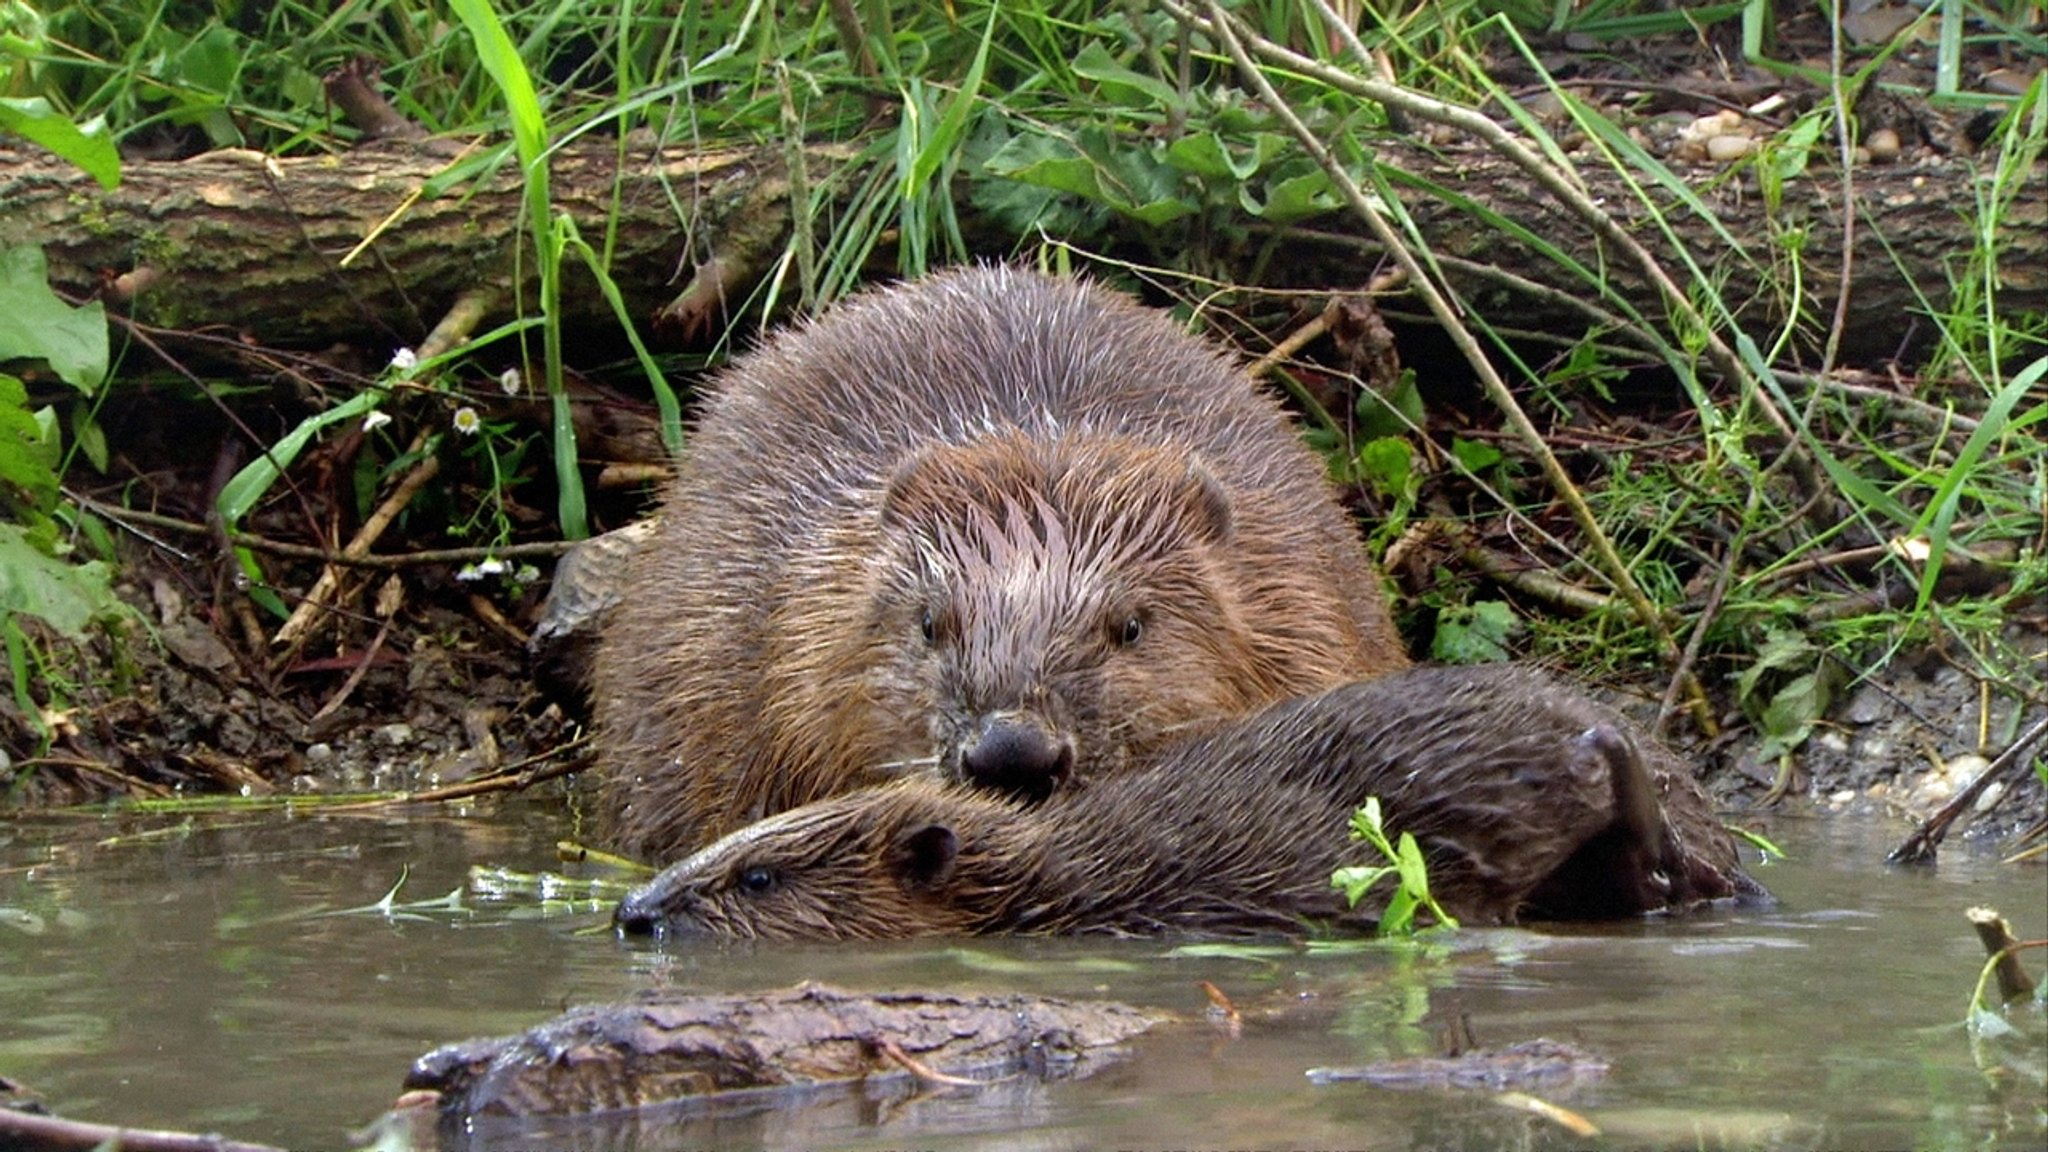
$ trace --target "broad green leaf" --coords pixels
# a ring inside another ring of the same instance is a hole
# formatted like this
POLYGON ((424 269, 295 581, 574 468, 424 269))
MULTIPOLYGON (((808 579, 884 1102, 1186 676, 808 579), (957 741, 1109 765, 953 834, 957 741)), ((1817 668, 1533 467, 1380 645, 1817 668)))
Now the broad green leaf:
POLYGON ((109 190, 118 187, 120 180, 120 158, 112 138, 107 134, 102 118, 96 117, 81 125, 53 109, 42 97, 0 97, 0 132, 16 134, 72 163, 109 190))
POLYGON ((1393 497, 1407 495, 1414 481, 1413 465, 1414 447, 1404 436, 1389 436, 1372 439, 1361 444, 1356 453, 1360 479, 1368 483, 1377 495, 1393 497))
POLYGON ((23 246, 0 251, 0 360, 25 359, 45 361, 57 375, 84 393, 91 394, 105 378, 109 364, 109 342, 103 306, 97 301, 75 308, 58 298, 48 285, 45 257, 40 247, 23 246))
POLYGON ((1285 224, 1337 210, 1341 205, 1328 174, 1318 169, 1313 171, 1267 182, 1264 202, 1256 200, 1249 184, 1239 187, 1240 204, 1250 213, 1275 224, 1285 224))
POLYGON ((77 639, 91 621, 119 613, 124 609, 111 590, 112 568, 99 560, 76 566, 45 554, 30 543, 23 528, 0 521, 0 613, 17 612, 39 618, 64 635, 77 639))
POLYGON ((1121 106, 1138 108, 1154 106, 1164 109, 1174 109, 1181 106, 1181 97, 1175 88, 1156 78, 1139 73, 1118 64, 1100 42, 1091 41, 1076 56, 1072 64, 1073 73, 1101 84, 1103 94, 1121 106))

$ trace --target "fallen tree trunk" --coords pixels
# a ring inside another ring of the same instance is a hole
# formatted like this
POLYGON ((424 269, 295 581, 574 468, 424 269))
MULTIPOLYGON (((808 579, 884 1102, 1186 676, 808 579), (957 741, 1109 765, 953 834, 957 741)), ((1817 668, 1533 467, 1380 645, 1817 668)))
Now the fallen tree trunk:
MULTIPOLYGON (((414 346, 465 290, 497 288, 487 320, 512 316, 522 213, 518 166, 510 157, 437 196, 420 195, 457 158, 431 145, 379 145, 342 156, 275 159, 240 150, 211 153, 180 162, 131 162, 113 193, 41 154, 0 154, 0 246, 42 244, 59 288, 127 303, 139 318, 170 327, 226 326, 262 344, 306 347, 344 341, 414 346)), ((554 155, 552 184, 557 202, 594 244, 611 229, 612 274, 636 320, 654 317, 705 262, 737 256, 743 269, 778 247, 789 223, 789 190, 779 149, 692 152, 584 137, 554 155)), ((1587 267, 1606 269, 1616 290, 1654 320, 1663 311, 1640 281, 1506 160, 1474 145, 1439 150, 1388 142, 1377 146, 1420 229, 1474 309, 1507 326, 1575 334, 1589 325, 1588 287, 1467 211, 1420 190, 1445 188, 1555 245, 1587 267), (1551 290, 1533 294, 1517 279, 1551 290)), ((1591 193, 1675 268, 1680 246, 1722 287, 1760 343, 1767 343, 1792 305, 1781 237, 1797 235, 1806 268, 1802 307, 1811 332, 1823 331, 1838 283, 1843 216, 1839 179, 1817 170, 1787 182, 1779 207, 1770 210, 1747 172, 1700 191, 1724 228, 1675 206, 1669 191, 1652 189, 1674 237, 1661 237, 1650 212, 1614 171, 1588 165, 1581 174, 1591 193)), ((1935 158, 1858 170, 1853 294, 1843 359, 1866 363, 1899 353, 1922 303, 1943 309, 1974 241, 1979 175, 1971 160, 1935 158)), ((2039 170, 2002 222, 1998 275, 2002 312, 2048 312, 2048 199, 2039 170)), ((1287 237, 1290 286, 1349 287, 1362 283, 1374 251, 1357 222, 1335 214, 1287 237)), ((570 270, 563 317, 570 326, 611 323, 609 308, 579 270, 570 270)), ((844 162, 841 153, 816 147, 806 153, 812 184, 844 162)), ((1921 323, 1912 340, 1924 347, 1934 330, 1921 323)))

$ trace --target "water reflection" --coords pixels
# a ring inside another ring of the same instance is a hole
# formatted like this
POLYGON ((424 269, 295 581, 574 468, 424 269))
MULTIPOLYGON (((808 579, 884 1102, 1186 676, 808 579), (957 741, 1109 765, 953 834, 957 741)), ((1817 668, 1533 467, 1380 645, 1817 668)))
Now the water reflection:
MULTIPOLYGON (((612 940, 599 913, 542 917, 529 902, 479 902, 402 912, 368 911, 404 876, 401 899, 425 901, 462 889, 471 864, 550 869, 561 813, 529 803, 465 817, 264 817, 148 823, 36 819, 0 824, 0 1072, 39 1089, 52 1109, 79 1119, 210 1131, 297 1147, 331 1147, 389 1105, 412 1058, 462 1036, 518 1031, 571 1004, 603 1001, 654 985, 724 992, 821 979, 859 988, 925 987, 1107 997, 1184 1012, 1196 1021, 1144 1041, 1133 1059, 1087 1082, 917 1093, 882 1085, 820 1093, 815 1109, 640 1118, 623 1126, 530 1132, 502 1146, 1189 1147, 1569 1147, 1582 1144, 1546 1120, 1500 1107, 1486 1096, 1308 1083, 1304 1069, 1434 1053, 1444 1023, 1462 1015, 1482 1045, 1551 1036, 1599 1053, 1615 1066, 1606 1079, 1564 1088, 1555 1100, 1591 1118, 1620 1147, 2039 1147, 2048 1141, 2048 1102, 2024 1058, 1992 1076, 1978 1070, 1959 1023, 1982 956, 1960 912, 1974 902, 2000 905, 2022 938, 2044 935, 2048 871, 2000 866, 1969 845, 1952 846, 1938 869, 1895 873, 1877 863, 1901 829, 1869 823, 1788 821, 1769 831, 1797 856, 1764 877, 1785 901, 1779 909, 1587 929, 1469 932, 1435 951, 1175 948, 1164 942, 978 941, 928 946, 657 948, 612 940), (1202 1022, 1202 979, 1221 985, 1247 1013, 1235 1039, 1202 1022)), ((2024 1011, 2006 1049, 2041 1065, 2048 1026, 2024 1011)))

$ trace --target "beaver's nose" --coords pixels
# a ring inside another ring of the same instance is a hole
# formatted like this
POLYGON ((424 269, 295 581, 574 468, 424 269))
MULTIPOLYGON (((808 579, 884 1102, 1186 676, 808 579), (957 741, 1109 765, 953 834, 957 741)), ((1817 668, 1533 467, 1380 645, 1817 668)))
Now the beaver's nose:
POLYGON ((988 716, 974 737, 961 750, 962 776, 977 786, 1022 795, 1035 801, 1049 796, 1072 773, 1075 756, 1072 741, 1063 734, 1052 730, 1036 716, 1011 711, 988 716))

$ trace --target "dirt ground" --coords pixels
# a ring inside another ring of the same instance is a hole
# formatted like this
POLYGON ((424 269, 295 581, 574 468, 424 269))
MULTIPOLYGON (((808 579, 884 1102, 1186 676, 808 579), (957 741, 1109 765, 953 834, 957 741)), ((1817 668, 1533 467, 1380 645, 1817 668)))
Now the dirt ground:
MULTIPOLYGON (((530 672, 523 639, 537 621, 543 584, 460 579, 457 563, 428 563, 396 571, 397 604, 377 603, 384 575, 358 579, 336 615, 304 646, 283 656, 264 638, 277 622, 256 620, 228 560, 213 542, 135 533, 122 541, 130 563, 119 589, 136 617, 78 650, 51 644, 38 698, 60 701, 37 719, 24 714, 13 693, 0 693, 0 779, 11 779, 10 803, 40 805, 84 804, 119 795, 317 793, 428 788, 574 767, 583 755, 574 694, 549 689, 530 672)), ((1785 780, 1714 684, 1730 734, 1710 743, 1680 733, 1710 787, 1738 811, 1780 786, 1786 802, 1835 809, 1875 805, 1914 819, 1944 802, 2045 710, 2040 699, 2025 704, 1966 651, 1903 653, 1841 692, 1828 720, 1793 758, 1785 780)), ((1623 79, 1655 94, 1638 108, 1649 130, 1682 132, 1684 123, 1730 105, 1746 106, 1786 87, 1779 78, 1729 66, 1728 25, 1692 43, 1673 39, 1594 50, 1566 43, 1546 50, 1546 65, 1593 91, 1623 79)), ((151 507, 181 510, 201 524, 223 458, 195 455, 193 437, 164 435, 161 397, 130 420, 155 429, 116 443, 117 474, 95 490, 115 495, 147 491, 151 507)), ((1872 86, 1865 116, 1900 135, 1902 148, 1964 149, 1981 116, 1872 86)), ((1986 825, 2005 832, 2041 819, 2042 785, 2023 771, 1979 807, 1996 810, 1986 825)), ((1980 50, 1967 61, 1966 88, 2006 92, 2040 65, 1980 50)), ((2006 621, 2007 654, 2038 669, 2048 654, 2048 608, 2006 621)), ((1780 57, 1809 63, 1826 58, 1823 28, 1808 14, 1783 27, 1780 57)), ((1897 55, 1878 75, 1885 83, 1931 88, 1933 47, 1924 43, 1897 55)), ((296 596, 312 585, 318 565, 271 558, 271 582, 296 596)), ((399 528, 376 551, 393 554, 446 543, 428 530, 399 528)), ((318 534, 280 520, 261 528, 310 545, 318 534)), ((1655 696, 1661 684, 1608 685, 1630 702, 1655 696)), ((1871 654, 1850 653, 1844 666, 1860 675, 1871 654)), ((611 507, 611 525, 631 516, 630 499, 611 507)), ((1873 20, 1907 15, 1880 5, 1873 20)), ((110 436, 123 427, 110 411, 110 436)))

